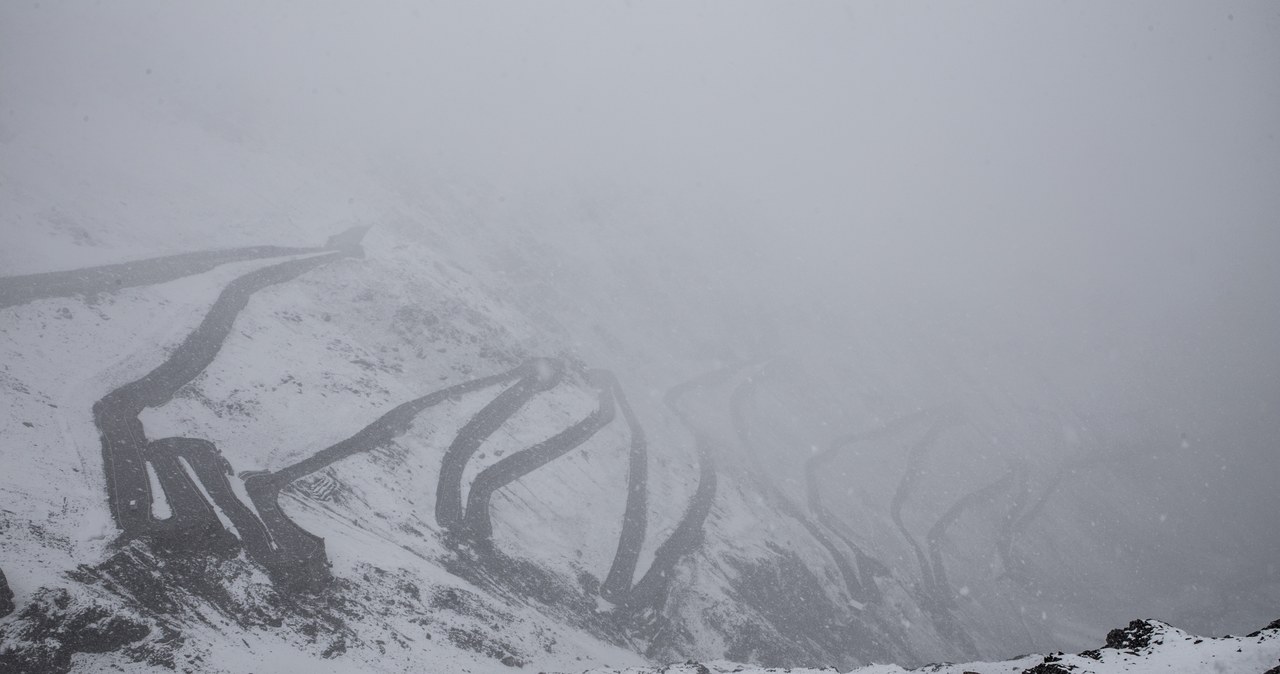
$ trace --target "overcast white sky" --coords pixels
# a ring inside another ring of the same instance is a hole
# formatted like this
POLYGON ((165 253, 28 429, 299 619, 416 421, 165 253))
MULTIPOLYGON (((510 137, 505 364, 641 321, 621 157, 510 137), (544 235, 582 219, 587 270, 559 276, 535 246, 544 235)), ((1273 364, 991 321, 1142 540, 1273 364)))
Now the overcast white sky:
POLYGON ((400 156, 492 185, 499 193, 627 188, 711 202, 730 202, 759 220, 742 229, 812 265, 827 256, 850 268, 911 269, 911 279, 991 275, 998 284, 1035 275, 1047 284, 1079 284, 1092 275, 1150 292, 1206 292, 1195 265, 1262 265, 1261 252, 1275 247, 1280 196, 1280 9, 1273 3, 964 3, 782 2, 280 3, 10 3, 0 10, 0 85, 61 100, 127 94, 156 105, 187 107, 230 120, 249 138, 344 157, 400 156))

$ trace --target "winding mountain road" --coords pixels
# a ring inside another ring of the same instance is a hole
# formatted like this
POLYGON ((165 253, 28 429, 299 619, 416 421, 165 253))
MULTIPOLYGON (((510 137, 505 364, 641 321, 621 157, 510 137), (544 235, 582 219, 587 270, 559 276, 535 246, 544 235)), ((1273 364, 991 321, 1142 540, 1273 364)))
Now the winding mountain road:
POLYGON ((651 566, 629 592, 621 593, 622 581, 613 591, 615 596, 621 595, 621 606, 631 612, 647 608, 661 608, 676 567, 685 556, 697 550, 703 539, 703 528, 713 506, 717 488, 716 449, 715 440, 699 429, 680 406, 680 400, 695 390, 723 383, 749 364, 744 362, 711 371, 672 387, 664 396, 664 403, 668 408, 694 436, 698 457, 699 480, 692 499, 673 531, 657 548, 651 566))
POLYGON ((563 376, 563 365, 559 360, 539 359, 521 370, 521 378, 484 407, 462 427, 442 459, 436 495, 435 515, 438 524, 447 530, 458 531, 463 522, 464 512, 461 494, 463 474, 467 463, 483 443, 536 395, 555 386, 563 376))
POLYGON ((871 577, 860 578, 858 568, 845 552, 841 550, 823 528, 809 517, 802 508, 778 488, 766 475, 760 462, 761 453, 755 442, 747 420, 747 406, 756 400, 755 388, 758 382, 754 379, 748 379, 736 387, 731 399, 731 418, 740 444, 747 449, 753 482, 784 514, 800 523, 806 530, 826 551, 838 569, 849 597, 861 605, 878 600, 880 595, 871 577))
POLYGON ((612 389, 594 372, 588 375, 599 391, 598 408, 585 418, 553 436, 529 448, 509 455, 480 471, 473 480, 468 492, 466 511, 462 521, 462 530, 471 540, 488 543, 491 537, 490 501, 494 492, 579 447, 611 422, 616 414, 612 389))
POLYGON ((845 451, 859 444, 873 442, 897 435, 913 425, 938 417, 938 410, 923 410, 904 415, 870 430, 840 436, 832 440, 826 450, 810 456, 805 465, 806 498, 808 507, 820 523, 838 537, 854 552, 861 578, 864 601, 879 601, 881 597, 879 590, 874 581, 875 575, 889 575, 887 566, 864 551, 852 539, 851 532, 845 533, 843 522, 826 507, 821 488, 821 477, 832 463, 845 451))
POLYGON ((963 495, 941 515, 926 535, 933 575, 933 591, 936 599, 948 607, 953 607, 955 602, 946 573, 942 553, 942 543, 948 530, 965 511, 986 503, 994 502, 1002 492, 1006 491, 1016 483, 1023 470, 1021 465, 1015 464, 1005 475, 990 484, 963 495))
MULTIPOLYGON (((698 484, 674 530, 657 547, 650 568, 633 584, 648 525, 648 456, 646 435, 614 374, 604 370, 588 371, 586 380, 599 396, 596 409, 578 422, 535 445, 505 457, 480 471, 469 486, 464 509, 462 480, 466 465, 486 440, 537 395, 558 385, 566 376, 562 361, 539 357, 505 372, 468 381, 401 403, 349 437, 279 470, 242 473, 247 504, 232 486, 233 468, 211 441, 186 437, 148 439, 140 417, 144 409, 164 405, 215 361, 237 318, 258 291, 293 279, 339 259, 363 255, 359 242, 365 230, 358 227, 331 238, 323 248, 261 246, 182 254, 99 267, 0 279, 0 308, 48 298, 87 295, 164 282, 204 272, 225 263, 276 257, 294 258, 245 273, 227 284, 212 304, 201 322, 150 372, 107 393, 93 405, 93 419, 100 436, 109 511, 126 537, 145 537, 159 548, 187 554, 228 553, 240 548, 277 583, 291 589, 315 588, 330 578, 324 540, 296 525, 279 506, 279 494, 295 481, 356 454, 384 447, 411 428, 417 415, 447 400, 494 386, 509 384, 460 429, 441 459, 435 516, 444 531, 492 551, 491 499, 498 490, 574 450, 614 421, 620 408, 630 434, 626 504, 617 549, 599 594, 627 614, 663 606, 676 565, 699 547, 717 489, 715 441, 695 425, 680 403, 693 390, 722 384, 750 362, 715 370, 671 388, 663 401, 694 437, 698 456, 698 484), (156 500, 162 496, 170 514, 158 517, 156 500), (152 493, 152 473, 161 493, 152 493)), ((0 590, 0 609, 8 601, 0 590)))
MULTIPOLYGON (((147 535, 174 544, 183 543, 212 549, 222 537, 208 533, 223 529, 210 505, 206 502, 181 464, 184 459, 210 492, 219 491, 229 468, 212 443, 184 438, 149 441, 139 417, 144 408, 161 406, 171 400, 180 388, 195 379, 214 360, 237 317, 258 290, 296 278, 306 272, 333 261, 359 253, 357 248, 283 262, 250 272, 232 281, 214 302, 203 321, 177 346, 163 363, 139 379, 116 388, 93 405, 93 416, 101 438, 109 507, 114 520, 127 536, 147 535), (157 518, 146 466, 149 462, 154 469, 172 513, 169 518, 157 518)), ((308 568, 307 577, 322 573, 323 541, 309 534, 299 537, 285 526, 263 537, 246 521, 249 530, 240 532, 247 553, 269 569, 283 574, 290 583, 298 579, 294 567, 308 568), (302 544, 289 546, 300 537, 302 544)))
POLYGON ((609 387, 628 427, 630 436, 628 467, 627 497, 618 545, 607 576, 600 589, 601 597, 615 604, 624 604, 631 595, 632 583, 647 530, 648 488, 648 460, 646 435, 617 378, 613 373, 601 370, 597 376, 601 383, 609 387))
POLYGON ((908 452, 908 464, 893 496, 890 506, 890 515, 893 522, 915 553, 927 589, 931 589, 934 576, 930 562, 923 549, 904 523, 901 512, 915 485, 923 473, 923 462, 925 454, 932 447, 943 432, 959 421, 944 416, 935 420, 921 439, 916 442, 908 452))

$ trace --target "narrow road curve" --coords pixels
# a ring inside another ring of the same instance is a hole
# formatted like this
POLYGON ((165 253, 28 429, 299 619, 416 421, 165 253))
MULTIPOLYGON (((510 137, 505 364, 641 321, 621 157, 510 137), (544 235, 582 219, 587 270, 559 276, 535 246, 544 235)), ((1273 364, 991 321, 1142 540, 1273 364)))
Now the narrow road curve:
MULTIPOLYGON (((997 533, 996 550, 1001 562, 1002 571, 998 579, 1007 578, 1021 584, 1024 580, 1021 560, 1015 560, 1013 549, 1014 539, 1023 525, 1023 518, 1029 513, 1034 518, 1043 507, 1060 483, 1069 460, 1059 459, 1060 465, 1048 484, 1041 488, 1041 494, 1035 502, 1030 502, 1034 494, 1030 486, 1031 472, 1024 464, 1016 477, 1012 502, 997 533)), ((1064 424, 1058 412, 1036 405, 1021 405, 1020 409, 1050 431, 1050 454, 1062 456, 1065 452, 1064 424)))
POLYGON ((1016 573, 1012 568, 1019 565, 1011 561, 1013 544, 1017 534, 1026 529, 1028 525, 1038 517, 1064 480, 1067 475, 1074 470, 1065 463, 1056 471, 1048 484, 1042 488, 1036 500, 1031 504, 1015 510, 1008 519, 1009 523, 1008 532, 1004 534, 1004 539, 1001 545, 1005 549, 1004 558, 1005 572, 1012 575, 1016 573))
POLYGON ((1062 479, 1061 472, 1056 473, 1048 485, 1044 487, 1035 504, 1030 502, 1033 492, 1029 485, 1030 472, 1024 466, 1016 478, 1013 499, 1009 510, 1006 514, 997 535, 996 550, 1001 562, 1002 572, 996 579, 1007 578, 1019 583, 1023 581, 1021 561, 1014 558, 1013 547, 1014 539, 1021 526, 1021 519, 1031 511, 1033 518, 1044 505, 1062 479))
POLYGON ((675 568, 685 556, 697 550, 703 540, 703 527, 714 503, 717 486, 717 475, 714 461, 715 447, 713 440, 700 432, 695 432, 695 441, 699 458, 699 478, 698 485, 688 507, 673 532, 656 549, 653 561, 647 571, 635 585, 623 603, 623 608, 632 613, 648 608, 659 609, 663 605, 675 568))
POLYGON ((1025 500, 1033 493, 1024 486, 1022 491, 1025 496, 1016 503, 1007 519, 1007 531, 1002 531, 1002 539, 999 543, 1004 571, 1002 575, 1018 582, 1024 581, 1023 568, 1026 563, 1015 558, 1014 544, 1018 535, 1029 527, 1043 512, 1048 503, 1068 477, 1076 475, 1082 468, 1133 458, 1147 457, 1146 451, 1137 449, 1117 454, 1107 452, 1100 447, 1063 459, 1047 484, 1040 488, 1037 499, 1028 505, 1025 500))
POLYGON ((236 522, 236 528, 246 540, 247 547, 255 549, 253 542, 260 538, 267 539, 267 547, 278 551, 275 557, 258 558, 270 568, 278 568, 277 575, 287 576, 290 568, 302 583, 312 585, 323 580, 321 570, 327 562, 322 539, 300 528, 281 509, 278 502, 280 492, 296 480, 358 453, 367 452, 386 446, 409 430, 418 414, 447 400, 518 378, 533 369, 533 363, 527 363, 509 371, 457 384, 400 404, 351 436, 300 461, 273 472, 246 473, 243 477, 245 488, 262 521, 258 522, 249 510, 231 496, 234 506, 218 504, 225 512, 231 507, 239 507, 248 517, 250 534, 246 536, 246 527, 236 522))
POLYGON ((946 607, 954 607, 955 601, 945 569, 941 548, 947 531, 966 510, 983 504, 992 502, 1001 494, 1017 483, 1018 479, 1024 472, 1021 464, 1015 464, 1005 475, 990 484, 968 493, 961 497, 941 515, 929 531, 926 538, 933 572, 933 592, 936 600, 946 607))
POLYGON ((831 441, 826 450, 810 456, 805 465, 806 500, 809 510, 821 524, 836 535, 848 547, 854 552, 860 579, 861 601, 877 602, 882 598, 874 579, 876 575, 888 575, 888 568, 883 563, 867 554, 844 531, 843 522, 828 509, 822 496, 821 477, 840 453, 860 443, 872 442, 898 434, 912 425, 938 416, 937 410, 920 410, 900 417, 871 430, 839 436, 831 441))
POLYGON ((108 265, 66 271, 48 272, 0 278, 0 309, 43 299, 112 292, 126 288, 159 284, 208 271, 223 264, 260 258, 283 257, 349 249, 357 245, 368 227, 355 227, 331 237, 324 247, 300 247, 258 246, 178 254, 108 265))
POLYGON ((921 570, 923 582, 922 606, 929 615, 940 636, 956 645, 967 659, 978 659, 978 652, 975 643, 948 608, 947 604, 939 600, 936 588, 936 577, 931 563, 924 550, 905 525, 900 512, 922 474, 924 458, 928 450, 935 445, 938 438, 947 428, 960 424, 963 420, 958 413, 943 413, 937 416, 922 438, 908 452, 908 463, 891 502, 890 513, 892 521, 909 544, 914 552, 921 570))
MULTIPOLYGON (((647 528, 647 448, 645 435, 615 376, 605 369, 588 372, 588 379, 601 394, 598 408, 584 420, 533 447, 507 457, 482 471, 473 481, 467 496, 467 507, 455 525, 455 533, 465 534, 465 540, 483 552, 492 548, 489 502, 495 491, 575 449, 614 420, 615 406, 621 408, 631 434, 627 504, 617 551, 600 596, 619 604, 631 593, 631 581, 647 528)), ((467 422, 451 445, 454 462, 473 452, 539 390, 549 388, 561 375, 563 363, 549 359, 535 359, 504 373, 455 385, 400 405, 349 438, 279 471, 247 476, 245 483, 260 513, 278 512, 277 494, 291 482, 349 456, 385 445, 409 429, 416 415, 441 402, 479 389, 518 380, 467 422)), ((441 476, 461 492, 461 470, 454 468, 447 475, 442 467, 441 476)))
MULTIPOLYGON (((211 550, 227 540, 224 535, 199 536, 222 528, 210 506, 199 493, 181 462, 185 460, 212 496, 225 480, 228 466, 211 443, 181 437, 149 442, 139 417, 144 408, 165 405, 181 387, 193 380, 214 360, 240 312, 258 290, 296 278, 306 272, 332 261, 361 253, 357 247, 284 262, 250 272, 230 282, 214 302, 203 320, 169 355, 165 361, 141 378, 116 388, 93 405, 93 416, 101 438, 109 509, 115 521, 127 536, 148 536, 172 544, 197 545, 211 550), (153 496, 145 467, 150 461, 172 510, 170 518, 158 519, 153 512, 153 496)), ((272 570, 287 570, 297 555, 314 560, 314 547, 320 547, 319 558, 323 560, 322 543, 308 533, 303 549, 279 548, 281 541, 259 540, 246 520, 247 531, 240 531, 248 554, 272 570)))
MULTIPOLYGON (((515 381, 468 422, 451 443, 452 459, 446 454, 441 463, 466 458, 535 394, 552 386, 562 376, 563 364, 553 359, 537 358, 506 372, 458 384, 403 403, 386 413, 352 436, 296 463, 274 472, 244 475, 245 485, 252 501, 274 538, 279 539, 282 532, 289 540, 285 547, 308 548, 310 534, 300 529, 280 511, 278 494, 294 481, 353 455, 385 446, 409 429, 418 414, 447 400, 499 384, 515 381)), ((467 509, 451 528, 441 524, 446 531, 472 544, 481 552, 492 551, 489 501, 495 491, 579 446, 608 424, 613 418, 614 394, 603 385, 599 408, 582 421, 533 447, 514 454, 481 471, 470 487, 467 509)), ((460 493, 462 472, 459 468, 446 474, 442 464, 441 477, 460 493)), ((603 381, 593 372, 590 379, 595 382, 603 381)))
POLYGON ((909 413, 869 430, 848 434, 834 438, 825 450, 812 455, 805 463, 806 492, 809 507, 816 513, 826 512, 821 492, 820 479, 829 465, 845 451, 859 444, 875 442, 899 434, 913 425, 926 421, 940 419, 942 415, 939 410, 930 408, 909 413))
MULTIPOLYGON (((162 476, 161 483, 173 512, 196 511, 208 506, 198 492, 194 480, 176 464, 179 458, 189 466, 213 502, 229 519, 249 557, 263 566, 274 580, 292 588, 311 587, 328 579, 328 568, 322 539, 307 532, 282 515, 273 518, 261 510, 256 514, 239 499, 228 478, 233 473, 230 465, 213 444, 205 440, 189 438, 167 438, 151 443, 149 456, 159 475, 169 475, 169 481, 178 480, 186 484, 179 490, 172 489, 162 476), (175 499, 174 493, 186 495, 184 500, 175 499)), ((178 546, 208 550, 237 544, 215 519, 211 521, 206 517, 195 526, 171 531, 163 540, 178 546)))
POLYGON ((600 591, 600 596, 616 605, 625 602, 632 590, 632 583, 647 530, 647 497, 648 461, 646 436, 616 377, 610 372, 601 370, 598 376, 602 384, 608 386, 618 407, 621 411, 630 433, 627 497, 618 545, 608 573, 600 591))
POLYGON ((890 508, 891 519, 914 551, 927 589, 931 584, 934 577, 929 560, 923 549, 905 525, 901 513, 902 509, 923 472, 923 459, 928 450, 933 447, 941 434, 949 427, 958 423, 958 419, 945 416, 934 421, 921 439, 913 445, 908 454, 908 464, 891 501, 890 508))
MULTIPOLYGON (((801 507, 784 494, 765 474, 759 459, 761 453, 754 440, 747 419, 747 406, 756 400, 757 379, 749 378, 738 385, 731 396, 730 401, 732 422, 740 444, 747 449, 752 478, 758 490, 765 494, 783 514, 799 522, 826 551, 838 569, 849 597, 861 605, 879 598, 878 587, 873 593, 859 577, 857 567, 817 523, 811 520, 801 507)), ((871 587, 875 588, 873 581, 868 578, 871 587)))
POLYGON ((296 480, 320 470, 336 462, 358 453, 371 451, 388 445, 411 428, 416 417, 426 410, 450 399, 516 379, 528 371, 531 365, 527 363, 506 372, 457 384, 403 403, 387 412, 355 434, 298 462, 273 472, 247 475, 245 483, 264 493, 268 490, 280 491, 296 480))
POLYGON ((523 367, 520 379, 484 407, 462 427, 442 459, 436 495, 435 515, 438 524, 446 530, 458 532, 463 522, 464 513, 461 495, 463 474, 467 463, 482 444, 538 393, 554 387, 563 377, 563 363, 552 359, 538 359, 523 367))
POLYGON ((1028 582, 1025 574, 1026 562, 1016 556, 1015 544, 1017 536, 1028 528, 1040 515, 1067 477, 1075 475, 1084 467, 1146 455, 1146 451, 1135 447, 1122 453, 1106 452, 1102 447, 1103 439, 1094 431, 1089 430, 1089 424, 1076 412, 1073 426, 1091 437, 1084 441, 1093 448, 1068 455, 1062 429, 1069 425, 1057 412, 1042 407, 1029 405, 1022 408, 1024 412, 1050 422, 1055 430, 1051 451, 1062 456, 1049 480, 1036 491, 1029 487, 1030 474, 1025 472, 1021 475, 1013 503, 1000 532, 997 547, 1003 569, 1000 577, 1022 584, 1028 582))
POLYGON ((494 492, 575 449, 587 441, 611 422, 615 415, 615 402, 612 390, 598 372, 590 372, 587 379, 599 390, 598 408, 585 418, 553 436, 529 448, 509 455, 480 471, 469 487, 466 510, 462 524, 462 532, 470 540, 485 546, 491 545, 492 527, 490 515, 490 502, 494 492))
POLYGON ((703 539, 703 527, 714 503, 718 479, 715 461, 716 445, 711 437, 700 431, 680 406, 680 399, 695 390, 724 383, 751 362, 742 362, 706 373, 675 386, 664 395, 664 403, 693 435, 698 454, 699 480, 691 501, 674 530, 658 547, 648 570, 623 598, 620 607, 633 614, 648 608, 661 609, 675 568, 684 557, 698 549, 703 539))

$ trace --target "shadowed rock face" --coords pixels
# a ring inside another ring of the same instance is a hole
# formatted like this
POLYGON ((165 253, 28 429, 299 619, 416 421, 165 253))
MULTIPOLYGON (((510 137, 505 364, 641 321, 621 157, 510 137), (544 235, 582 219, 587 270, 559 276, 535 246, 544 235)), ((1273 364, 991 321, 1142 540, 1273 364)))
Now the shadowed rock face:
MULTIPOLYGON (((0 642, 11 636, 19 645, 8 646, 0 652, 0 672, 44 672, 57 673, 70 671, 73 656, 78 653, 103 653, 122 650, 151 634, 151 627, 136 619, 115 614, 110 608, 94 603, 75 602, 66 590, 45 590, 38 593, 12 624, 0 628, 0 642)), ((136 653, 136 660, 145 660, 141 653, 136 653)))
POLYGON ((733 636, 726 656, 730 659, 761 664, 770 667, 817 666, 834 663, 848 667, 862 662, 879 661, 902 655, 900 648, 890 644, 871 624, 831 600, 824 589, 827 582, 817 576, 794 552, 770 545, 772 555, 764 559, 736 559, 729 562, 738 575, 734 583, 734 598, 763 617, 768 629, 750 628, 733 636))
POLYGON ((1148 621, 1140 620, 1133 620, 1125 628, 1117 628, 1109 631, 1106 637, 1106 647, 1114 649, 1136 649, 1150 647, 1152 638, 1157 632, 1155 625, 1148 621))
POLYGON ((3 617, 13 612, 15 608, 14 599, 14 595, 2 570, 0 570, 0 617, 3 617))
POLYGON ((814 539, 823 547, 839 569, 846 591, 857 602, 876 602, 881 598, 873 578, 869 575, 860 579, 857 560, 861 552, 852 542, 835 530, 817 491, 817 480, 810 466, 813 462, 812 457, 806 464, 806 493, 810 510, 819 522, 814 521, 795 503, 779 489, 761 467, 759 461, 760 451, 755 442, 747 420, 749 403, 755 399, 756 379, 748 379, 736 388, 730 402, 732 422, 740 444, 747 450, 749 468, 755 475, 755 486, 768 495, 773 503, 788 516, 800 522, 814 539), (838 537, 853 554, 848 554, 835 544, 833 537, 838 537))

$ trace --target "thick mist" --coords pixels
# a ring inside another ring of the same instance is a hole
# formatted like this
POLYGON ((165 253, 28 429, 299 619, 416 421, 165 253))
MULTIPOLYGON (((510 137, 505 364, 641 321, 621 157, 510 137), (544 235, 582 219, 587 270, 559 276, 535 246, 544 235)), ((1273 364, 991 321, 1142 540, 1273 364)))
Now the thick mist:
MULTIPOLYGON (((680 359, 796 357, 827 392, 810 425, 775 423, 779 446, 824 438, 919 408, 953 405, 980 420, 934 473, 996 477, 1009 465, 1025 465, 1032 484, 1047 485, 1069 456, 1103 456, 1055 489, 1074 508, 1117 492, 1127 510, 1090 537, 1116 558, 1080 562, 1079 584, 1110 565, 1126 591, 1097 613, 1119 618, 1151 614, 1213 631, 1252 631, 1266 608, 1245 601, 1279 582, 1280 507, 1280 121, 1280 10, 1272 3, 1127 2, 1122 4, 813 2, 392 2, 371 4, 298 2, 212 4, 45 2, 0 7, 0 173, 12 202, 74 212, 54 194, 25 190, 27 176, 52 177, 91 196, 76 216, 92 236, 97 222, 128 231, 132 221, 168 221, 171 203, 196 194, 213 205, 196 217, 168 222, 165 242, 120 237, 139 257, 219 240, 219 218, 234 210, 236 234, 252 233, 255 220, 292 220, 315 238, 334 232, 335 225, 414 221, 427 230, 444 220, 496 240, 528 234, 550 248, 627 260, 636 273, 687 285, 686 314, 673 311, 618 269, 617 311, 666 321, 706 343, 680 359), (246 151, 243 156, 213 156, 140 119, 186 124, 246 151), (335 184, 322 203, 300 201, 305 188, 280 181, 279 156, 312 172, 315 185, 335 184), (375 194, 394 194, 420 210, 396 212, 371 203, 375 194), (122 176, 153 187, 122 195, 122 176)), ((24 219, 0 215, 0 275, 76 267, 80 261, 42 258, 24 219)), ((984 480, 931 487, 915 515, 922 533, 953 500, 984 480)), ((896 482, 903 467, 885 458, 862 480, 896 482)), ((572 296, 572 278, 550 281, 572 296)))

